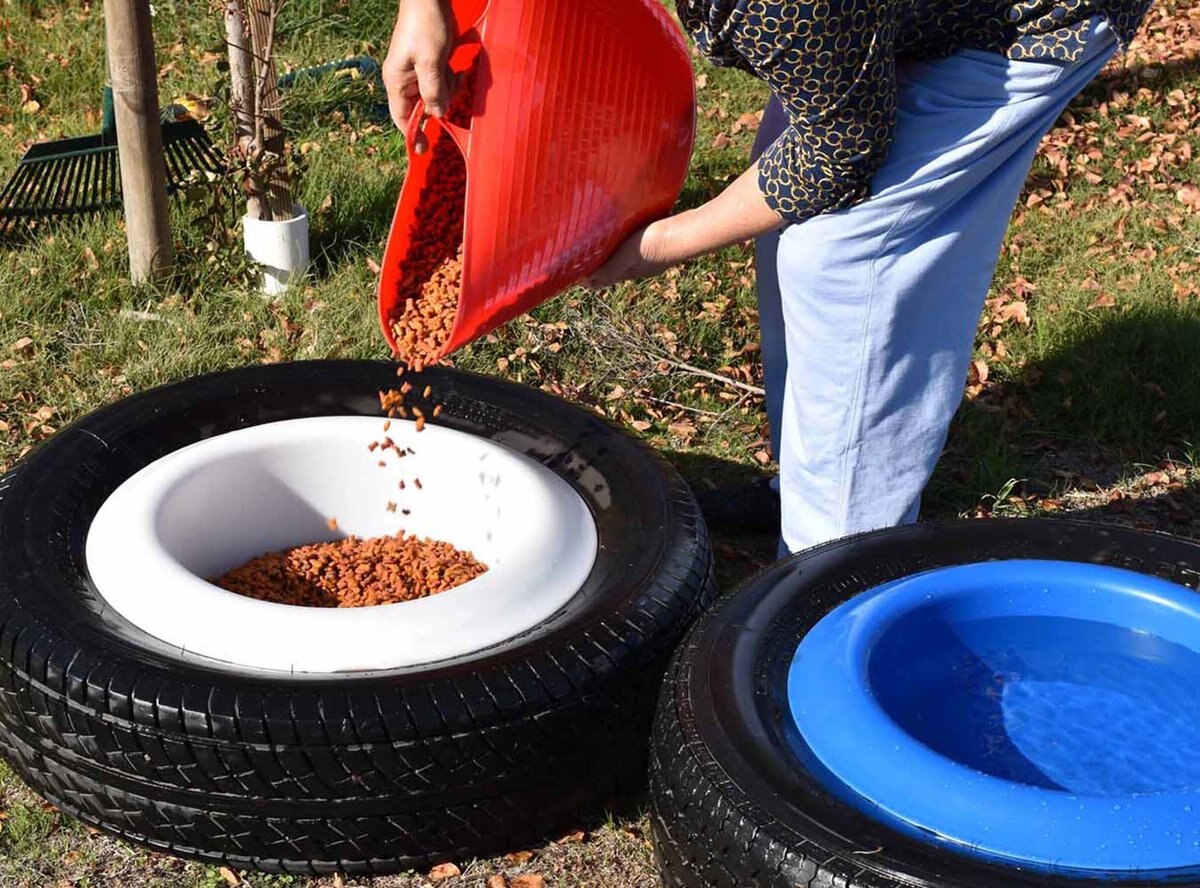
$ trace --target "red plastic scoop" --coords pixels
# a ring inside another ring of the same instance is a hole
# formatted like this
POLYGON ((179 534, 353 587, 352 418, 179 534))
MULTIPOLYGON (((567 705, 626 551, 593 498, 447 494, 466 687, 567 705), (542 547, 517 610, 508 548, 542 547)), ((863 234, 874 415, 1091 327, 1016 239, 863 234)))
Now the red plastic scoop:
POLYGON ((466 192, 463 225, 463 271, 456 319, 442 354, 449 353, 546 300, 595 271, 631 232, 671 210, 685 179, 695 132, 694 77, 684 36, 658 0, 591 0, 583 4, 549 0, 452 0, 459 37, 449 65, 454 72, 471 72, 475 83, 466 127, 426 117, 418 106, 409 125, 409 142, 423 124, 431 149, 411 160, 392 224, 379 283, 378 306, 385 337, 396 348, 392 325, 404 301, 399 286, 411 254, 417 208, 439 171, 433 160, 442 139, 452 139, 466 160, 466 192))

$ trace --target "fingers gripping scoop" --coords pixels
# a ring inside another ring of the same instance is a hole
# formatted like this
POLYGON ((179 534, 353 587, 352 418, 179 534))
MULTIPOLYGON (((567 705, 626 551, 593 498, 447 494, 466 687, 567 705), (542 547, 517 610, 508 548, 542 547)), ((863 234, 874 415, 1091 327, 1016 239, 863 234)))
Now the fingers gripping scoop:
POLYGON ((427 118, 421 105, 415 110, 407 131, 409 146, 422 126, 430 149, 412 156, 394 217, 379 281, 378 307, 385 338, 401 356, 426 360, 445 355, 531 309, 596 270, 631 232, 671 210, 685 179, 695 132, 694 77, 684 36, 657 0, 594 0, 582 5, 556 0, 452 0, 459 35, 449 63, 460 86, 445 118, 427 118), (419 305, 435 289, 442 304, 419 305))

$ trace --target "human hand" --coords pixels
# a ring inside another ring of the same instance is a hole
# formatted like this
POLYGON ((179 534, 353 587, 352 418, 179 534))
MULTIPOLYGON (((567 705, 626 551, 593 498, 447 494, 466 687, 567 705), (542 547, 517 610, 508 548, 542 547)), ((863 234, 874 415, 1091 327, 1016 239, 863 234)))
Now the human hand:
MULTIPOLYGON (((391 115, 395 125, 403 131, 418 99, 422 99, 429 114, 435 117, 442 117, 447 110, 453 85, 453 78, 447 65, 452 43, 453 23, 441 0, 401 0, 389 50, 382 69, 391 115)), ((428 140, 419 132, 411 149, 416 153, 423 153, 428 148, 428 140)))

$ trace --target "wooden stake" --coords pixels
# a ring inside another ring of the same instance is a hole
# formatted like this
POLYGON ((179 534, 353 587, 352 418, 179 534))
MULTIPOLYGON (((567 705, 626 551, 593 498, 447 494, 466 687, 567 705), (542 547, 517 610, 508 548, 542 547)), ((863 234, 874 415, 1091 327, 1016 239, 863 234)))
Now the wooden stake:
POLYGON ((114 102, 124 210, 129 248, 131 278, 135 284, 165 278, 174 266, 174 252, 169 221, 166 187, 166 167, 163 149, 150 10, 148 0, 105 0, 106 38, 114 102))

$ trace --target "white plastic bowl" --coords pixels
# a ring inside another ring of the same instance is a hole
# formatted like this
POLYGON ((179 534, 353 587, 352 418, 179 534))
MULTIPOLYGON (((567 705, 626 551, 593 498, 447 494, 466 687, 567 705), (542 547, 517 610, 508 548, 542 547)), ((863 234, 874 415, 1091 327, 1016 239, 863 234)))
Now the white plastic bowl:
POLYGON ((526 631, 550 617, 577 592, 593 568, 598 544, 594 519, 584 501, 563 479, 529 458, 484 439, 432 425, 417 433, 411 422, 393 420, 387 436, 416 453, 400 459, 394 453, 368 452, 369 442, 384 438, 381 418, 355 416, 300 419, 262 425, 209 438, 157 460, 127 480, 105 502, 94 519, 86 543, 87 568, 101 596, 122 616, 148 633, 185 651, 244 666, 303 673, 389 669, 437 661, 478 651, 526 631), (391 534, 399 530, 453 543, 490 567, 487 573, 452 590, 415 601, 352 609, 312 608, 263 602, 228 592, 206 581, 265 552, 352 534, 362 537, 391 534))

